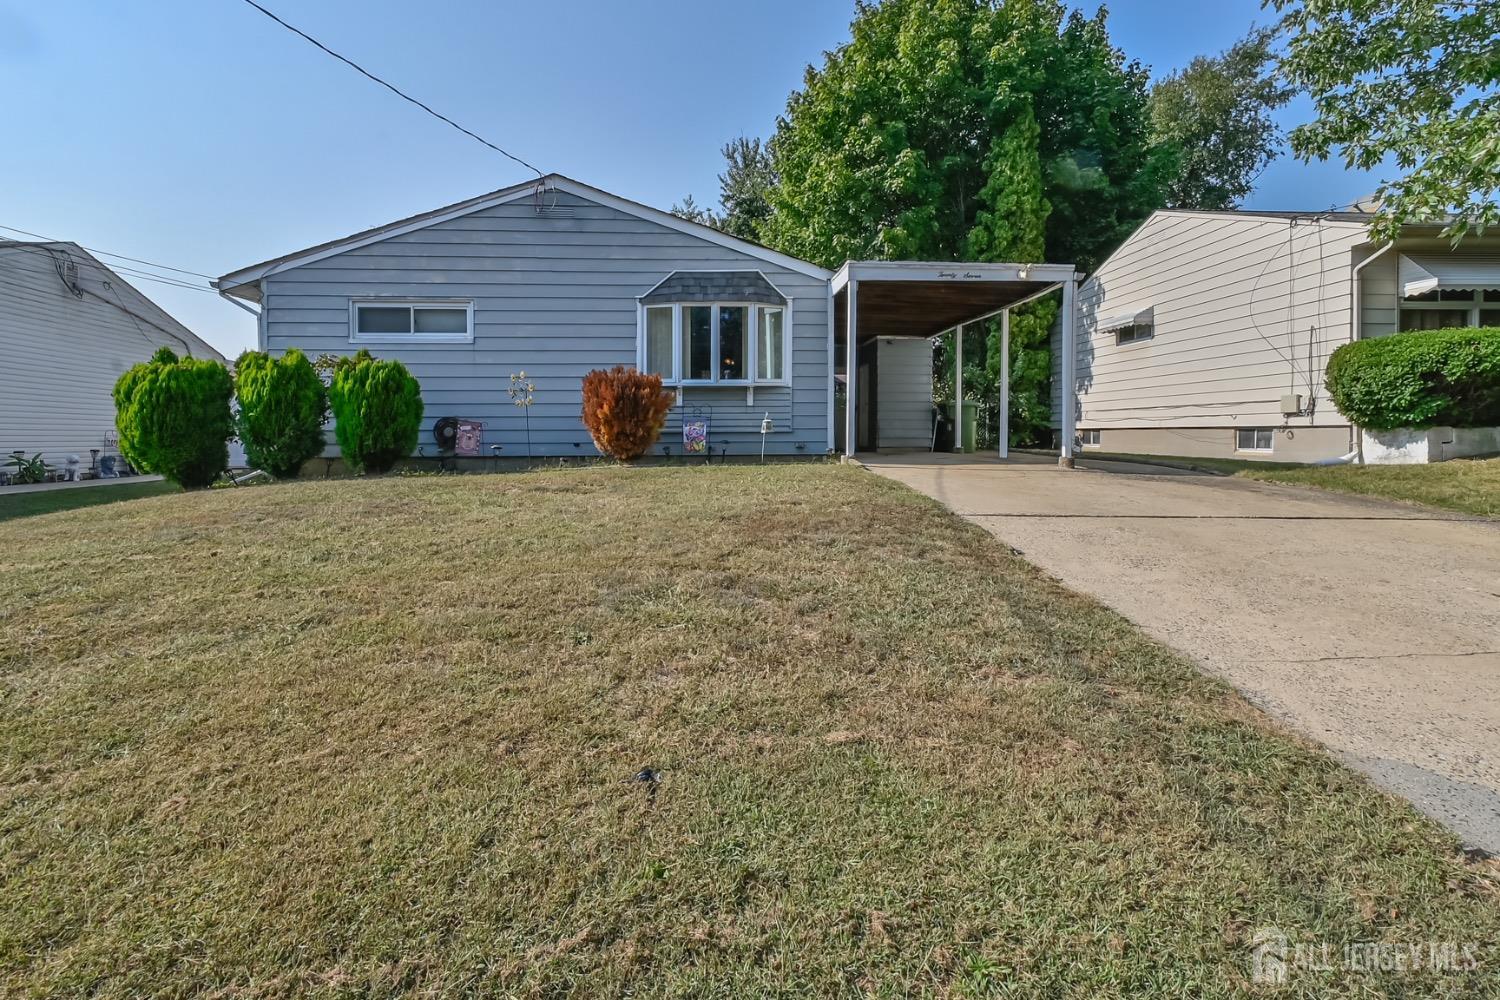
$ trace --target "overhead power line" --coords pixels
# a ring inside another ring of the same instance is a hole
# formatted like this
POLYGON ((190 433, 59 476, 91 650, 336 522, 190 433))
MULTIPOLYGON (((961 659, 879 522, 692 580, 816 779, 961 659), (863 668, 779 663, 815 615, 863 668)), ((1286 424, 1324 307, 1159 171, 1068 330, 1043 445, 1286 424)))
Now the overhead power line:
MULTIPOLYGON (((162 264, 122 254, 106 251, 84 245, 82 248, 91 253, 124 260, 157 268, 212 280, 216 276, 162 264)), ((56 243, 71 242, 53 238, 11 226, 0 225, 0 229, 25 235, 46 242, 56 243)))
POLYGON ((441 121, 515 162, 533 171, 540 177, 545 173, 532 164, 484 138, 413 97, 348 58, 333 50, 305 32, 287 22, 253 0, 245 0, 246 3, 283 27, 297 35, 332 57, 344 63, 372 81, 382 86, 441 121))
MULTIPOLYGON (((73 263, 80 267, 114 274, 127 280, 132 278, 151 281, 170 286, 212 294, 218 293, 212 288, 168 275, 156 274, 120 265, 107 266, 103 264, 74 258, 73 263)), ((12 243, 0 242, 0 251, 9 250, 33 254, 44 254, 45 250, 41 245, 16 242, 12 243)), ((84 247, 89 253, 95 253, 111 256, 103 252, 84 247)), ((45 242, 60 244, 68 241, 48 240, 45 242)))

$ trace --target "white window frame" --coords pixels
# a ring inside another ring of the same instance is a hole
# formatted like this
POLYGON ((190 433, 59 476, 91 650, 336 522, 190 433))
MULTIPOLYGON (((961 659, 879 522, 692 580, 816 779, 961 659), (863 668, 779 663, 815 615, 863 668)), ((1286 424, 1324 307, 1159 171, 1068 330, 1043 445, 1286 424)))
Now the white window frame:
POLYGON ((1119 346, 1146 341, 1154 338, 1154 324, 1130 324, 1125 326, 1115 328, 1115 344, 1119 346))
POLYGON ((1472 289, 1470 300, 1427 300, 1411 299, 1404 296, 1398 296, 1397 332, 1404 332, 1404 324, 1400 315, 1408 312, 1425 311, 1464 312, 1466 316, 1466 327, 1479 327, 1481 323, 1481 316, 1483 312, 1500 310, 1500 301, 1486 301, 1483 294, 1494 289, 1472 289))
POLYGON ((378 297, 351 298, 349 309, 349 343, 354 344, 454 344, 473 343, 475 326, 473 299, 397 297, 378 297), (445 309, 463 308, 466 312, 466 333, 419 333, 415 332, 407 333, 382 333, 360 334, 358 326, 358 308, 363 307, 401 307, 418 308, 425 307, 445 309))
POLYGON ((1234 452, 1241 453, 1269 454, 1274 453, 1275 428, 1257 427, 1234 429, 1234 452), (1245 433, 1252 434, 1252 443, 1256 442, 1256 438, 1260 433, 1265 433, 1270 443, 1265 447, 1254 446, 1250 447, 1241 447, 1239 435, 1245 433))
POLYGON ((638 303, 637 369, 644 372, 649 370, 647 363, 647 309, 670 308, 672 312, 672 357, 670 374, 662 376, 664 385, 687 387, 713 387, 742 388, 768 386, 790 386, 792 371, 792 305, 789 299, 785 304, 730 300, 638 303), (711 379, 685 379, 681 377, 684 361, 682 348, 683 322, 683 308, 706 307, 711 310, 711 355, 714 361, 711 379), (747 308, 746 349, 746 363, 755 376, 741 379, 719 379, 720 308, 747 308), (783 347, 784 377, 780 379, 759 378, 759 325, 761 310, 780 310, 783 315, 783 347))
POLYGON ((1097 448, 1101 447, 1101 439, 1100 430, 1096 428, 1082 429, 1079 432, 1081 445, 1085 448, 1097 448))

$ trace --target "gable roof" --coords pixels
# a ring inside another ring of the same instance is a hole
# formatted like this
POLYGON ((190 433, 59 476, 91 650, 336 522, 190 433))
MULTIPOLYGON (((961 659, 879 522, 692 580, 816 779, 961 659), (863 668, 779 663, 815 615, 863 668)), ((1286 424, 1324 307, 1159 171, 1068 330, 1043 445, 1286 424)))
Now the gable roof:
POLYGON ((111 268, 78 244, 65 241, 34 241, 0 240, 0 249, 45 256, 49 261, 56 261, 58 252, 79 268, 77 287, 82 293, 128 315, 133 321, 146 324, 182 343, 191 356, 222 361, 227 361, 221 353, 178 321, 111 268))
POLYGON ((253 285, 264 277, 317 260, 488 208, 553 191, 561 191, 716 244, 812 277, 827 280, 832 273, 811 263, 662 211, 609 193, 553 172, 539 179, 521 183, 265 261, 225 274, 212 283, 220 292, 251 300, 259 300, 259 290, 253 285))

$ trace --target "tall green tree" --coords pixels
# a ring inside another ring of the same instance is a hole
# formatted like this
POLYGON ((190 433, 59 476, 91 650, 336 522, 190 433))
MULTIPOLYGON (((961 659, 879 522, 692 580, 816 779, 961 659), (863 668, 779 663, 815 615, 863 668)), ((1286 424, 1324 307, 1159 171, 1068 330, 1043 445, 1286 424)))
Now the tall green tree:
POLYGON ((954 258, 964 253, 989 179, 985 161, 998 137, 1012 124, 1019 98, 1028 98, 1040 128, 1038 146, 1044 194, 1052 209, 1045 228, 1045 258, 1092 267, 1162 201, 1174 164, 1169 150, 1158 148, 1150 134, 1146 71, 1110 45, 1104 11, 1090 18, 1067 10, 1061 0, 889 0, 860 4, 848 43, 827 55, 821 68, 808 68, 802 89, 792 95, 769 147, 779 182, 770 192, 772 211, 762 229, 763 238, 777 248, 832 267, 849 258, 954 258))
MULTIPOLYGON (((967 239, 967 257, 985 261, 1034 261, 1044 259, 1046 223, 1052 209, 1044 194, 1039 152, 1040 132, 1029 98, 1020 98, 1011 125, 995 139, 985 162, 989 179, 977 195, 981 205, 967 239)), ((1012 311, 1010 335, 1010 429, 1013 440, 1027 441, 1041 437, 1050 417, 1049 404, 1050 355, 1048 345, 1050 327, 1057 314, 1057 302, 1047 298, 1012 311)), ((987 403, 985 421, 989 439, 998 436, 999 414, 994 408, 1001 376, 1002 340, 999 320, 983 323, 977 332, 983 336, 983 353, 966 353, 966 358, 979 358, 965 366, 965 384, 970 387, 969 396, 987 403)))
POLYGON ((721 150, 726 162, 725 172, 719 175, 721 216, 718 223, 724 231, 741 238, 758 241, 763 239, 761 228, 771 213, 770 193, 777 183, 777 177, 768 146, 758 138, 739 137, 725 144, 721 150))
POLYGON ((720 220, 710 208, 698 205, 690 193, 681 202, 675 203, 668 209, 671 214, 688 221, 717 228, 720 226, 720 220))
POLYGON ((1279 66, 1290 82, 1311 94, 1318 118, 1290 133, 1292 149, 1303 159, 1326 159, 1336 154, 1351 168, 1374 169, 1393 161, 1395 174, 1378 187, 1379 210, 1373 228, 1376 238, 1395 239, 1404 223, 1448 219, 1446 231, 1455 241, 1500 221, 1500 6, 1495 0, 1267 0, 1279 12, 1287 49, 1279 66))
POLYGON ((1288 102, 1294 90, 1274 76, 1273 29, 1259 29, 1217 56, 1197 56, 1185 69, 1157 82, 1151 90, 1151 125, 1156 139, 1175 148, 1179 159, 1167 191, 1167 204, 1174 207, 1207 210, 1233 209, 1249 194, 1258 175, 1277 156, 1282 136, 1271 114, 1288 102))
MULTIPOLYGON (((1110 44, 1104 10, 1092 17, 1069 11, 1061 0, 886 0, 859 4, 849 42, 806 71, 803 88, 792 94, 769 146, 778 183, 769 189, 771 213, 759 230, 765 243, 832 268, 847 259, 960 259, 1072 262, 1089 271, 1153 210, 1162 205, 1176 164, 1172 149, 1156 142, 1150 128, 1147 72, 1110 44)), ((1019 438, 1034 436, 1046 424, 1047 329, 1057 305, 1041 304, 1017 314, 1012 326, 1012 424, 1019 438)), ((991 402, 999 373, 998 335, 992 324, 965 355, 969 394, 991 402)), ((947 345, 938 353, 939 392, 947 380, 947 345)))

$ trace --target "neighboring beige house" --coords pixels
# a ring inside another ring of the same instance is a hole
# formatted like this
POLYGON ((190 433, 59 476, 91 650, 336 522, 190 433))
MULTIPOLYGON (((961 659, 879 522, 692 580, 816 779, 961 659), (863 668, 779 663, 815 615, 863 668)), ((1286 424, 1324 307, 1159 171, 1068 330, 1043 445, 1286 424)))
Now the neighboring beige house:
MULTIPOLYGON (((1329 399, 1322 377, 1330 353, 1353 338, 1451 326, 1500 325, 1500 238, 1467 239, 1456 252, 1434 227, 1412 227, 1396 244, 1380 247, 1370 241, 1368 213, 1211 212, 1164 210, 1153 213, 1080 287, 1075 377, 1077 440, 1082 449, 1128 453, 1308 462, 1342 457, 1360 447, 1358 435, 1329 399)), ((1061 424, 1060 402, 1054 402, 1054 427, 1061 424)), ((1054 381, 1060 368, 1054 336, 1054 381)))
POLYGON ((0 241, 0 422, 0 462, 18 450, 30 455, 40 452, 49 465, 63 466, 68 455, 78 455, 81 468, 88 469, 92 450, 113 451, 115 416, 111 390, 121 373, 165 345, 177 353, 223 361, 220 354, 81 247, 73 243, 0 241))

